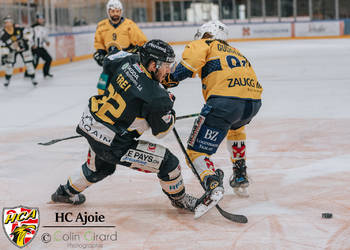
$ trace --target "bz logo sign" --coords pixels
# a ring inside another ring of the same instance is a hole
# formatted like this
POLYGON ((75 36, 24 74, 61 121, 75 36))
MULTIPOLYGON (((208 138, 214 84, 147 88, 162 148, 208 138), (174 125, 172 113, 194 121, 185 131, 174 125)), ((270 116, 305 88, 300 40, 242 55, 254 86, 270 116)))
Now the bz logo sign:
POLYGON ((215 142, 217 139, 217 137, 219 133, 218 131, 214 131, 209 129, 207 129, 205 134, 204 137, 204 138, 208 140, 213 141, 215 142))

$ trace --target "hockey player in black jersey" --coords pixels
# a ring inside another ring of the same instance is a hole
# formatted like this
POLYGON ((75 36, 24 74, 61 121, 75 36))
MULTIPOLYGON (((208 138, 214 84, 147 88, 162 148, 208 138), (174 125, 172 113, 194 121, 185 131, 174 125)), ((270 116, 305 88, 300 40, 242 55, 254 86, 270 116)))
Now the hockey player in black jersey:
POLYGON ((170 131, 175 121, 175 113, 173 109, 174 97, 159 84, 169 72, 175 57, 173 49, 166 43, 160 40, 151 40, 141 47, 139 54, 132 54, 122 51, 108 55, 105 59, 103 68, 106 76, 107 85, 104 94, 91 97, 77 128, 77 132, 86 138, 90 147, 86 161, 75 175, 69 177, 67 183, 59 186, 56 192, 52 194, 51 198, 53 202, 80 204, 85 201, 85 197, 81 192, 91 185, 114 173, 117 164, 126 166, 130 168, 146 172, 157 173, 162 190, 169 198, 173 206, 191 211, 196 207, 197 199, 186 193, 178 158, 166 148, 161 145, 138 139, 146 129, 151 129, 153 136, 162 137, 170 131))
POLYGON ((21 56, 26 67, 28 73, 28 77, 30 77, 33 85, 37 85, 37 82, 35 78, 35 69, 33 65, 33 57, 32 53, 30 49, 30 32, 24 28, 18 26, 14 24, 13 20, 10 16, 6 16, 3 20, 4 24, 4 28, 2 34, 0 38, 5 51, 3 59, 5 66, 5 78, 6 80, 4 84, 5 88, 9 85, 12 75, 14 66, 16 62, 17 55, 21 56))

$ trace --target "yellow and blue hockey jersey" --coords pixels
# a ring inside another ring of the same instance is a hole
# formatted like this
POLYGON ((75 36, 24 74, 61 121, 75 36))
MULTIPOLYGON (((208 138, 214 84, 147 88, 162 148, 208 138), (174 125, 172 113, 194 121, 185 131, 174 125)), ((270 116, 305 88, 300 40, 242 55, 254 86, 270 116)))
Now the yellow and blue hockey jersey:
POLYGON ((198 74, 202 81, 202 90, 205 101, 211 96, 222 96, 257 100, 261 99, 261 96, 263 89, 256 76, 251 64, 245 56, 241 54, 238 50, 230 46, 223 41, 208 39, 202 39, 190 42, 185 48, 182 56, 182 60, 177 66, 174 72, 170 75, 170 79, 174 81, 180 81, 188 77, 194 77, 198 74))

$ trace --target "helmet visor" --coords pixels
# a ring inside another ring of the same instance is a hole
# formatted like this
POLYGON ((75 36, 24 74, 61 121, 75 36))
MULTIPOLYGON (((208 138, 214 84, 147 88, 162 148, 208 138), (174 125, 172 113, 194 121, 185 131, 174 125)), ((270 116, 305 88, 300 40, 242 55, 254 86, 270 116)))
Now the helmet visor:
POLYGON ((175 62, 174 60, 171 62, 157 61, 157 67, 158 69, 162 67, 165 68, 169 69, 170 71, 174 68, 176 63, 175 62))

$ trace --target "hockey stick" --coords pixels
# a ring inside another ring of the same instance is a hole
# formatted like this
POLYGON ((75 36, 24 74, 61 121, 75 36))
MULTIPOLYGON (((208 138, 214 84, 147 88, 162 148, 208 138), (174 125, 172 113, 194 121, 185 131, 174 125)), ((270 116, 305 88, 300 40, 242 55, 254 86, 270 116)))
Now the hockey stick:
POLYGON ((176 117, 176 121, 179 120, 185 119, 188 118, 195 117, 199 115, 199 113, 195 113, 193 114, 185 115, 176 117))
MULTIPOLYGON (((247 217, 243 215, 229 213, 224 210, 218 205, 216 205, 217 210, 219 211, 222 216, 231 221, 239 223, 247 223, 248 221, 247 217)), ((179 144, 181 149, 190 165, 193 171, 200 182, 200 183, 204 190, 205 190, 204 184, 200 179, 200 177, 192 162, 187 153, 176 130, 174 126, 173 128, 173 131, 178 143, 179 144)))
POLYGON ((61 141, 72 139, 82 137, 82 135, 78 135, 74 136, 66 137, 64 138, 54 139, 50 141, 42 143, 40 142, 37 144, 46 146, 54 144, 61 141))
MULTIPOLYGON (((81 135, 75 135, 77 136, 73 136, 62 138, 54 139, 50 141, 41 143, 41 142, 37 144, 46 146, 54 144, 61 141, 73 139, 78 138, 83 136, 81 135)), ((200 113, 195 113, 193 114, 185 115, 176 117, 176 120, 180 120, 192 117, 198 116, 199 114, 200 113)))

